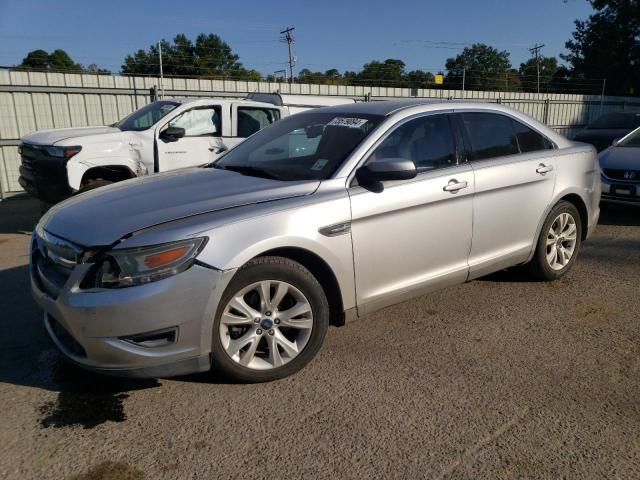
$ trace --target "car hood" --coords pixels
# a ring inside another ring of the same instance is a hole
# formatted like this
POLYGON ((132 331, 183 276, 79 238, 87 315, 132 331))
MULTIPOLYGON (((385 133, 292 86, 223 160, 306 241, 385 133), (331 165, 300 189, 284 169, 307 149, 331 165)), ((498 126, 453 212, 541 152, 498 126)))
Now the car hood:
POLYGON ((118 128, 102 126, 103 127, 92 127, 70 128, 43 130, 25 135, 22 139, 23 142, 39 145, 54 145, 58 142, 75 138, 84 137, 94 135, 109 134, 122 132, 118 128))
POLYGON ((600 167, 603 168, 623 170, 640 170, 640 148, 634 147, 611 147, 600 153, 599 157, 600 167))
POLYGON ((131 233, 165 223, 192 216, 230 208, 312 194, 320 184, 317 180, 288 182, 248 176, 213 168, 190 168, 121 182, 73 197, 51 208, 40 221, 40 226, 50 233, 82 246, 88 247, 109 246, 131 233))

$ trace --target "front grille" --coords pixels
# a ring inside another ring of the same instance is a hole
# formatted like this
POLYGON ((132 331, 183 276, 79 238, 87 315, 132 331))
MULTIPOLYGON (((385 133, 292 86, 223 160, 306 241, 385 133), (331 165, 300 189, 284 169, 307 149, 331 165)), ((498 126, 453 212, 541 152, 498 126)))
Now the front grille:
POLYGON ((51 315, 47 315, 47 321, 52 332, 65 349, 72 354, 79 357, 86 358, 87 354, 83 346, 56 320, 51 315))
POLYGON ((68 183, 66 165, 68 159, 50 156, 47 152, 47 146, 34 145, 27 143, 22 143, 20 147, 21 164, 20 169, 20 184, 29 192, 47 202, 55 203, 67 197, 72 193, 68 183))
POLYGON ((636 196, 623 195, 619 195, 606 193, 602 193, 601 198, 604 200, 611 200, 620 201, 628 203, 636 203, 640 204, 640 197, 636 196))
POLYGON ((605 168, 603 171, 604 175, 609 178, 633 183, 640 182, 640 170, 630 170, 616 169, 605 168))

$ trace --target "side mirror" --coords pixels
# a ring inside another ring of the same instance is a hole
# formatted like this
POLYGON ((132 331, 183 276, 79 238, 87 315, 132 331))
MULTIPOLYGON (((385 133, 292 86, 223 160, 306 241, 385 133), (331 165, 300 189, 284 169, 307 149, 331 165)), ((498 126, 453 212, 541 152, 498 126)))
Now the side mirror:
POLYGON ((169 127, 161 132, 159 136, 161 139, 170 142, 174 142, 185 136, 185 129, 180 127, 169 127))
POLYGON ((382 181, 399 180, 408 180, 416 177, 417 173, 414 162, 410 160, 402 158, 385 158, 378 160, 370 161, 358 169, 356 173, 356 177, 359 183, 364 185, 382 181))

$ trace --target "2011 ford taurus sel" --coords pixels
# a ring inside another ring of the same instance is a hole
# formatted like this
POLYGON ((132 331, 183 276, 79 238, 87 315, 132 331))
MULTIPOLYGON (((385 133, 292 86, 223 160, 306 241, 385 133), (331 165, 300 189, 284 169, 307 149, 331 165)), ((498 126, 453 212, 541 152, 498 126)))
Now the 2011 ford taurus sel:
POLYGON ((280 378, 299 370, 318 353, 331 320, 336 323, 444 286, 461 283, 511 266, 526 264, 537 279, 556 280, 573 266, 581 244, 595 227, 599 215, 600 175, 594 147, 573 143, 521 113, 497 105, 416 101, 355 104, 325 108, 293 115, 257 133, 213 163, 204 166, 135 179, 76 196, 52 208, 37 225, 31 247, 32 293, 45 311, 45 326, 57 347, 76 364, 104 373, 139 376, 166 376, 215 369, 239 381, 256 382, 280 378))

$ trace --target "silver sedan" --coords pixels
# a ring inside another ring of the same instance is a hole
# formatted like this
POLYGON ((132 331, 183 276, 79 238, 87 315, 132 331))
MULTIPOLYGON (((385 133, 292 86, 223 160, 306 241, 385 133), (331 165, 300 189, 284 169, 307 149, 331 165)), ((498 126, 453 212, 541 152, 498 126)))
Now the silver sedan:
POLYGON ((438 288, 465 282, 514 265, 526 265, 532 275, 543 280, 557 280, 573 266, 581 244, 594 229, 599 216, 600 178, 594 147, 573 143, 522 113, 496 105, 415 100, 356 104, 325 108, 293 115, 257 133, 212 164, 124 182, 74 197, 54 207, 42 218, 34 233, 31 251, 31 283, 34 296, 45 312, 44 323, 55 345, 74 363, 106 374, 166 377, 214 368, 238 381, 261 382, 290 375, 312 360, 321 347, 330 322, 337 324, 438 288))

